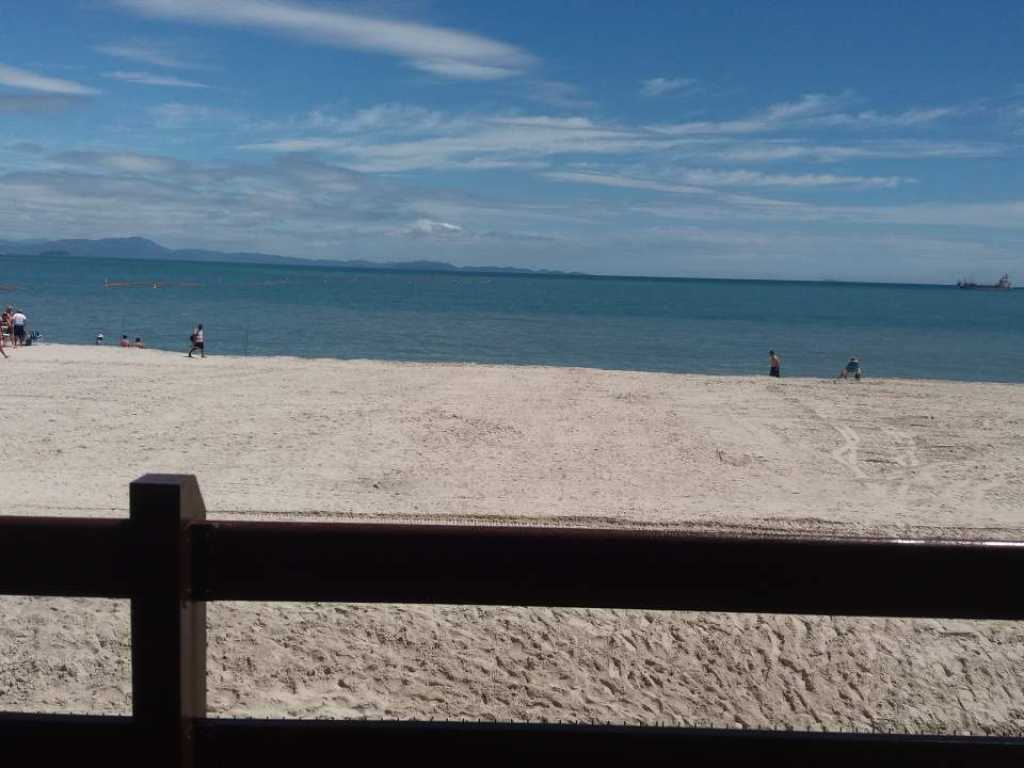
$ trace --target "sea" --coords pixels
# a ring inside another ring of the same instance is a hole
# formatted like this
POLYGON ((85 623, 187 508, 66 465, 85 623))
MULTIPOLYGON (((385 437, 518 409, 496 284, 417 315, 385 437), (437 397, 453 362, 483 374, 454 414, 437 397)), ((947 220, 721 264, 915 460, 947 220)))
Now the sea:
POLYGON ((851 356, 858 356, 867 377, 925 378, 970 381, 1024 382, 1024 291, 990 292, 959 290, 953 286, 432 272, 353 270, 330 267, 122 260, 47 256, 43 257, 0 257, 0 303, 21 307, 44 342, 91 345, 99 331, 114 345, 122 334, 142 338, 148 347, 185 352, 193 325, 204 323, 208 354, 511 364, 733 375, 766 375, 770 348, 781 355, 783 376, 833 377, 851 356))

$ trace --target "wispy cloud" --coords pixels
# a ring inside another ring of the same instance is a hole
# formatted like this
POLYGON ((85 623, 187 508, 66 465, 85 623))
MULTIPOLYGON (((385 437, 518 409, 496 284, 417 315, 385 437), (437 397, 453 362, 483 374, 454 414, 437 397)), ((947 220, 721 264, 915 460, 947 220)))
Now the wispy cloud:
POLYGON ((697 81, 692 78, 671 78, 658 77, 645 80, 641 83, 641 94, 645 96, 655 97, 682 90, 691 90, 696 85, 697 81))
POLYGON ((327 8, 274 0, 115 0, 119 5, 151 17, 271 31, 333 46, 366 51, 398 57, 419 70, 454 79, 495 80, 520 74, 535 63, 535 58, 518 47, 468 32, 413 22, 393 20, 327 8))
POLYGON ((94 170, 102 170, 139 175, 158 174, 168 174, 184 168, 184 164, 172 158, 128 152, 68 151, 54 155, 49 160, 59 166, 68 166, 94 170))
POLYGON ((595 106, 595 102, 585 96, 581 88, 571 83, 556 81, 539 81, 531 85, 527 94, 528 98, 532 101, 567 110, 582 110, 589 109, 595 106))
POLYGON ((881 113, 873 110, 853 112, 844 109, 851 99, 850 95, 806 94, 796 101, 777 103, 743 118, 723 121, 699 121, 651 126, 651 130, 670 136, 733 135, 764 133, 789 129, 823 127, 861 129, 917 126, 960 115, 965 111, 958 107, 913 108, 899 113, 881 113))
POLYGON ((766 188, 771 187, 801 189, 825 187, 876 188, 891 188, 912 183, 916 180, 905 177, 871 177, 828 174, 767 174, 757 171, 743 170, 681 169, 669 174, 678 181, 669 182, 625 176, 585 172, 549 172, 542 174, 545 178, 557 181, 690 194, 708 194, 708 187, 741 188, 766 188))
POLYGON ((206 84, 186 80, 171 76, 166 76, 143 72, 121 71, 104 73, 104 77, 137 84, 167 87, 178 87, 203 89, 210 88, 206 84))
POLYGON ((426 218, 420 218, 413 223, 406 231, 409 236, 414 237, 452 238, 460 235, 464 232, 462 227, 451 223, 431 220, 426 218))
POLYGON ((767 174, 757 171, 737 170, 689 169, 680 174, 687 183, 719 187, 774 187, 797 188, 832 187, 843 186, 863 189, 872 188, 893 188, 904 185, 915 183, 915 179, 899 176, 870 176, 823 174, 767 174))
POLYGON ((22 69, 0 64, 0 85, 20 90, 26 90, 34 93, 64 96, 86 96, 98 94, 97 90, 72 81, 45 76, 22 69))
POLYGON ((443 135, 416 136, 393 141, 369 131, 354 137, 309 136, 246 144, 241 149, 277 152, 324 152, 340 156, 350 166, 364 172, 393 172, 432 168, 462 168, 527 167, 556 154, 621 154, 670 147, 674 141, 625 128, 597 124, 587 118, 528 115, 465 118, 449 123, 443 135))
POLYGON ((45 147, 39 144, 32 142, 22 141, 7 145, 8 149, 21 153, 33 155, 43 154, 46 150, 45 147))
POLYGON ((101 45, 94 48, 97 52, 110 56, 142 64, 173 69, 194 69, 201 68, 195 62, 185 59, 163 46, 154 43, 142 42, 125 43, 101 45))
MULTIPOLYGON (((705 167, 703 179, 679 180, 683 183, 743 186, 889 188, 911 183, 907 176, 851 174, 764 174, 754 171, 727 173, 706 168, 714 164, 791 163, 836 163, 866 159, 899 160, 991 157, 1007 152, 1007 146, 995 142, 933 141, 916 138, 882 140, 848 136, 843 143, 821 143, 815 137, 821 129, 808 127, 808 120, 840 114, 832 110, 836 100, 812 95, 798 100, 771 105, 750 118, 714 123, 690 123, 685 130, 667 130, 665 126, 630 125, 597 120, 591 117, 542 114, 455 114, 403 104, 381 104, 341 116, 322 109, 265 128, 262 134, 279 137, 252 139, 238 147, 243 150, 286 153, 319 152, 335 155, 361 172, 397 172, 428 169, 526 168, 549 164, 555 156, 664 156, 660 162, 705 167), (770 133, 784 125, 793 129, 785 138, 773 138, 770 133)), ((895 125, 938 117, 906 113, 895 125)))
POLYGON ((178 129, 188 125, 218 122, 227 122, 239 127, 250 127, 250 121, 242 115, 227 109, 213 106, 175 102, 169 102, 148 108, 147 113, 158 127, 178 129))
POLYGON ((816 144, 812 142, 783 140, 750 142, 726 146, 715 152, 717 158, 725 161, 751 163, 798 160, 807 160, 826 163, 860 159, 956 159, 990 157, 1001 155, 1008 149, 1003 144, 991 142, 941 142, 913 139, 904 140, 866 141, 842 145, 816 144))
POLYGON ((568 171, 553 171, 540 174, 545 178, 553 181, 580 184, 588 184, 607 187, 646 190, 673 193, 703 195, 711 194, 710 190, 698 187, 630 177, 621 175, 590 172, 568 171))

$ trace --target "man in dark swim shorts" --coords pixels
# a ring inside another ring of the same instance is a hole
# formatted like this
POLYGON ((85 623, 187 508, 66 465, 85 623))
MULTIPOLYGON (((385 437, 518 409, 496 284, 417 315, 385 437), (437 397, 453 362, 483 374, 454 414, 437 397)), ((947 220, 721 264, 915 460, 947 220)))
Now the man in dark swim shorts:
POLYGON ((203 325, 199 324, 193 332, 190 339, 191 343, 191 348, 188 353, 188 357, 192 358, 192 353, 198 349, 201 353, 201 357, 205 359, 205 335, 203 325))
POLYGON ((770 366, 769 376, 778 378, 781 377, 780 369, 781 363, 781 359, 774 350, 770 350, 769 354, 770 366))

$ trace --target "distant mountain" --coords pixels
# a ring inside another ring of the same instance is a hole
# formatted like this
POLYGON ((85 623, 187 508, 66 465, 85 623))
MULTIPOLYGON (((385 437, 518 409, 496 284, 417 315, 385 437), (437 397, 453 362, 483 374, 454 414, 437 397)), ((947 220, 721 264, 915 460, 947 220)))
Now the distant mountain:
POLYGON ((436 271, 539 274, 575 274, 553 270, 510 267, 476 266, 461 267, 445 262, 430 261, 380 262, 361 260, 317 260, 247 252, 226 252, 198 249, 170 249, 148 239, 140 237, 121 238, 44 240, 0 240, 0 255, 33 257, 40 256, 55 256, 141 260, 165 260, 318 266, 332 266, 341 268, 408 271, 436 271))

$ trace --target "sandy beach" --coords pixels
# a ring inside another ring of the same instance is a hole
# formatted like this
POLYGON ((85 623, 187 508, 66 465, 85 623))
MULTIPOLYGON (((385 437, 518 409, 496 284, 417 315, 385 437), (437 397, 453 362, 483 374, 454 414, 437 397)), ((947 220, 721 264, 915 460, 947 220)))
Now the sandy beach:
MULTIPOLYGON (((221 357, 190 361, 182 354, 149 350, 43 345, 14 351, 0 366, 5 395, 0 435, 17 468, 3 475, 3 514, 125 516, 128 482, 149 471, 197 474, 211 518, 344 519, 672 528, 736 532, 1024 539, 1023 386, 926 381, 737 378, 556 368, 221 357)), ((756 727, 1024 734, 1024 626, 1015 623, 471 607, 217 604, 210 606, 209 697, 214 715, 562 720, 756 727)), ((116 601, 3 598, 0 632, 0 710, 124 712, 129 708, 128 604, 116 601)))

